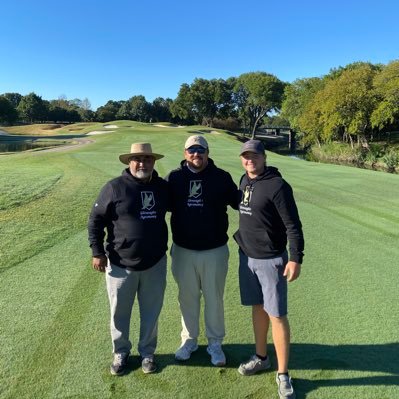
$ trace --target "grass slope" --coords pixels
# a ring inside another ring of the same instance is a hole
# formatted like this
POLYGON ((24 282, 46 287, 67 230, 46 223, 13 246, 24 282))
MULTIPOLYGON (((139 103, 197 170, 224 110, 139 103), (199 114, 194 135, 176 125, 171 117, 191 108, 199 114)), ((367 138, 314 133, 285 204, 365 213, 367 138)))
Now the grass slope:
MULTIPOLYGON (((110 360, 109 313, 103 276, 91 270, 86 228, 89 210, 101 187, 107 180, 120 174, 123 167, 117 156, 128 151, 133 141, 151 141, 155 151, 167 155, 155 165, 162 177, 179 164, 185 139, 202 127, 164 128, 122 120, 114 133, 95 136, 95 143, 62 152, 11 155, 0 158, 0 241, 0 398, 194 398, 277 398, 273 372, 245 378, 236 373, 239 362, 253 353, 253 340, 249 309, 240 305, 237 276, 238 257, 235 242, 230 241, 230 268, 226 284, 225 303, 227 333, 225 347, 228 363, 226 368, 216 368, 210 365, 203 334, 200 339, 200 349, 184 366, 175 362, 173 355, 179 344, 180 322, 176 286, 169 271, 164 308, 161 315, 157 357, 161 371, 154 375, 143 375, 137 357, 131 358, 129 374, 121 378, 111 377, 108 372, 110 360)), ((399 176, 333 165, 310 163, 270 154, 267 162, 278 167, 294 189, 305 231, 306 255, 301 278, 290 286, 290 318, 292 329, 291 373, 295 379, 298 398, 322 399, 379 398, 399 398, 399 379, 397 363, 399 357, 397 287, 399 176)), ((242 172, 237 154, 241 144, 225 134, 206 134, 215 164, 228 170, 237 182, 242 172)), ((138 313, 135 305, 131 335, 135 347, 138 335, 138 313)), ((238 215, 230 209, 230 236, 237 227, 238 215)), ((275 366, 275 356, 271 345, 270 352, 275 366)))

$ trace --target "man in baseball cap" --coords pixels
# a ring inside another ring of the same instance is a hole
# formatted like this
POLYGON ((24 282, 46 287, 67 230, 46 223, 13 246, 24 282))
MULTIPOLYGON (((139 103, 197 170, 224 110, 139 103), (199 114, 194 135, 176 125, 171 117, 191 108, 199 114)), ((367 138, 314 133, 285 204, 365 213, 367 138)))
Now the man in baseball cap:
POLYGON ((255 354, 248 360, 240 365, 238 370, 240 374, 247 376, 271 368, 271 363, 267 353, 267 335, 270 322, 272 327, 278 365, 276 381, 280 398, 295 399, 295 394, 288 371, 288 364, 290 341, 290 330, 287 315, 287 282, 293 281, 299 277, 303 255, 304 243, 301 223, 291 187, 282 177, 277 168, 267 165, 264 147, 260 140, 249 140, 242 145, 240 155, 242 165, 246 172, 242 177, 240 183, 242 198, 239 208, 239 228, 234 237, 239 246, 239 282, 242 305, 252 306, 252 318, 255 335, 255 354), (286 249, 287 241, 289 242, 289 255, 286 249))
POLYGON ((201 135, 194 135, 187 139, 184 146, 184 159, 178 168, 170 172, 166 179, 168 179, 171 204, 171 227, 173 238, 173 245, 171 251, 173 275, 179 290, 178 297, 182 318, 181 345, 175 353, 176 361, 187 361, 198 348, 199 325, 201 294, 205 303, 204 312, 206 335, 208 342, 207 352, 211 357, 211 363, 216 366, 225 366, 226 358, 221 346, 225 335, 223 294, 228 267, 229 251, 227 245, 228 238, 227 233, 228 223, 227 204, 237 210, 238 202, 238 190, 229 173, 217 167, 209 155, 209 146, 207 140, 201 135))

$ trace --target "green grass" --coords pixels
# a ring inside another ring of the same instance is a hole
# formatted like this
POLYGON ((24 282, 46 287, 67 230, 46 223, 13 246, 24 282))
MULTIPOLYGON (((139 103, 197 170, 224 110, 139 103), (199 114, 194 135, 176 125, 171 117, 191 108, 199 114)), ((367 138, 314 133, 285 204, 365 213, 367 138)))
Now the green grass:
MULTIPOLYGON (((236 244, 230 240, 230 267, 226 284, 225 303, 227 333, 225 347, 228 363, 222 370, 211 366, 206 351, 203 324, 199 350, 184 366, 174 362, 173 354, 179 344, 180 324, 176 285, 169 271, 164 307, 160 319, 159 343, 157 353, 160 371, 154 375, 143 375, 137 357, 132 358, 128 375, 120 378, 110 376, 108 372, 111 356, 109 330, 109 313, 103 276, 91 269, 86 228, 90 208, 102 185, 111 178, 120 174, 123 167, 117 156, 128 151, 133 141, 151 141, 155 152, 166 154, 155 166, 163 177, 181 161, 185 139, 202 126, 168 129, 122 120, 114 133, 93 136, 95 143, 62 152, 21 153, 0 157, 0 340, 0 398, 226 398, 277 398, 273 372, 245 378, 239 375, 236 369, 241 361, 253 353, 253 337, 249 309, 240 305, 237 275, 238 258, 236 244)), ((268 153, 268 163, 278 167, 293 187, 304 227, 306 245, 304 265, 300 279, 290 285, 289 305, 292 334, 291 373, 294 378, 299 399, 399 398, 399 354, 398 331, 399 309, 397 305, 399 213, 399 176, 342 166, 310 163, 268 153)), ((238 155, 240 143, 230 136, 222 134, 207 134, 212 157, 219 166, 228 170, 237 182, 242 172, 238 155)), ((138 313, 135 305, 132 321, 132 340, 135 348, 138 336, 138 313)), ((230 236, 237 227, 238 215, 230 209, 230 236)), ((274 350, 270 345, 270 353, 275 364, 274 350)))

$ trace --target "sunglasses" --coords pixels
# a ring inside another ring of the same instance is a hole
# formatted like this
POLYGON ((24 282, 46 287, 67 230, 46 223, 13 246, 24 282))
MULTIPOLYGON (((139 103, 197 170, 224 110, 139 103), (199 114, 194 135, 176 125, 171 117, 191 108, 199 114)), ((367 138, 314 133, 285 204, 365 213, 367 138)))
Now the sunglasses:
POLYGON ((206 149, 202 147, 191 147, 185 150, 190 154, 194 154, 196 153, 200 154, 204 154, 206 151, 206 149))

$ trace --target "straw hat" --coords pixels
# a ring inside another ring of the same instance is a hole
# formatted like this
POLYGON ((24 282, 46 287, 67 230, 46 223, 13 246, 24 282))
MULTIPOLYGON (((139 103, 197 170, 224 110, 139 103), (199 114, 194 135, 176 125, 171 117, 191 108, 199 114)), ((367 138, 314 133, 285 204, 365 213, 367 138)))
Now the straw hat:
POLYGON ((129 163, 129 159, 134 156, 143 155, 149 155, 155 158, 155 160, 161 159, 165 156, 160 154, 154 153, 152 152, 152 148, 150 143, 133 143, 131 146, 131 152, 127 154, 123 154, 119 156, 119 160, 123 163, 128 165, 129 163))

